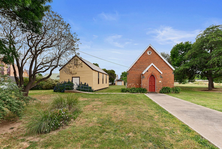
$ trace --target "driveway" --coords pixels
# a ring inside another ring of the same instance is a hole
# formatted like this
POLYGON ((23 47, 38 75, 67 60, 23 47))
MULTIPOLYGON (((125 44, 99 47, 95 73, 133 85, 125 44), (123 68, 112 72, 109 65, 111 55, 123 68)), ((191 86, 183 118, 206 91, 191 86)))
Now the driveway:
POLYGON ((162 94, 149 93, 145 95, 148 97, 180 120, 191 128, 197 132, 216 146, 220 148, 222 148, 222 112, 221 112, 214 110, 198 105, 173 97, 163 94, 162 94))

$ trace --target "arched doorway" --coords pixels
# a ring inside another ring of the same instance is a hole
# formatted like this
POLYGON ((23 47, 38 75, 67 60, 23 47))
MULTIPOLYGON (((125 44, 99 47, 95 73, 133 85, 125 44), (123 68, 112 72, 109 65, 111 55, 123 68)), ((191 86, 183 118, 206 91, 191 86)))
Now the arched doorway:
POLYGON ((155 92, 155 79, 154 75, 151 75, 149 79, 149 92, 155 92))

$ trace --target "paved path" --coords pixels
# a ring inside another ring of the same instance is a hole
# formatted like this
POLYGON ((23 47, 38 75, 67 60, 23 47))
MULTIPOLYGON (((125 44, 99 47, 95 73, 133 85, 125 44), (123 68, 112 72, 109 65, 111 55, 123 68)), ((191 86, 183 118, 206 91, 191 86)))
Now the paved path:
POLYGON ((155 94, 149 93, 145 95, 147 96, 155 102, 165 109, 170 113, 186 124, 201 135, 202 136, 208 140, 216 146, 222 149, 222 112, 221 112, 214 110, 198 105, 173 97, 163 94, 155 94))

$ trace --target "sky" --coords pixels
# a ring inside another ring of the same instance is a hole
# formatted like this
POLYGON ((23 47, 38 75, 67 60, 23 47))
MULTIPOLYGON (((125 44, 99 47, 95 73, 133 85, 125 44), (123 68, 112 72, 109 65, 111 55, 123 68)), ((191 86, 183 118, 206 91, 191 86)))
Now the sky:
MULTIPOLYGON (((121 73, 127 70, 150 44, 160 53, 163 52, 170 54, 171 49, 178 43, 189 41, 194 42, 197 35, 211 25, 222 24, 222 0, 141 0, 53 0, 51 4, 51 10, 56 12, 62 16, 65 21, 71 25, 71 31, 76 33, 80 39, 79 50, 77 50, 81 57, 93 63, 99 63, 100 68, 111 69, 115 70, 116 74, 120 77, 121 73), (105 61, 97 58, 97 57, 107 60, 105 61), (108 60, 117 64, 107 62, 108 60)), ((54 73, 59 73, 57 69, 54 73)))

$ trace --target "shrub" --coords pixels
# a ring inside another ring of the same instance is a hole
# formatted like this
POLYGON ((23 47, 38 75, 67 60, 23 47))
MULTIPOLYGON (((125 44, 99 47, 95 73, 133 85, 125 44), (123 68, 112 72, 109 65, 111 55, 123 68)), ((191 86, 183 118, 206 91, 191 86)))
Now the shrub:
POLYGON ((161 88, 160 93, 171 93, 171 91, 172 91, 170 87, 162 87, 162 90, 161 88))
POLYGON ((121 92, 129 92, 129 88, 121 88, 121 92))
POLYGON ((54 99, 51 105, 51 107, 49 111, 38 112, 38 115, 34 116, 28 124, 27 127, 28 134, 39 134, 48 133, 59 128, 60 127, 66 125, 68 125, 68 122, 72 119, 76 119, 80 113, 81 112, 78 107, 78 99, 76 96, 72 95, 69 95, 64 98, 60 96, 59 96, 54 99))
POLYGON ((86 83, 82 84, 82 82, 81 82, 76 89, 77 90, 82 91, 93 92, 92 87, 91 87, 87 84, 86 83))
POLYGON ((5 80, 8 82, 3 82, 3 80, 1 80, 0 83, 0 120, 6 118, 7 115, 14 115, 19 117, 22 116, 23 110, 24 112, 25 104, 26 106, 31 99, 32 101, 32 98, 31 97, 27 97, 23 95, 23 93, 19 87, 14 83, 9 80, 5 80), (10 114, 11 113, 13 114, 10 114))
POLYGON ((177 87, 173 87, 172 90, 173 93, 180 93, 181 89, 182 88, 177 87))
POLYGON ((137 93, 137 89, 134 87, 133 87, 129 89, 129 92, 132 93, 137 93))
MULTIPOLYGON (((54 80, 49 78, 49 79, 42 81, 32 88, 30 89, 33 90, 45 90, 54 89, 54 88, 59 82, 59 80, 54 80)), ((29 79, 30 78, 24 78, 24 87, 26 87, 28 83, 29 79)), ((37 77, 35 83, 42 78, 43 77, 37 77)))
POLYGON ((141 93, 147 93, 147 89, 145 88, 138 88, 140 94, 141 93))
POLYGON ((73 86, 74 86, 73 82, 69 81, 68 82, 64 81, 66 82, 58 83, 54 88, 54 92, 64 92, 66 90, 73 90, 73 86))

